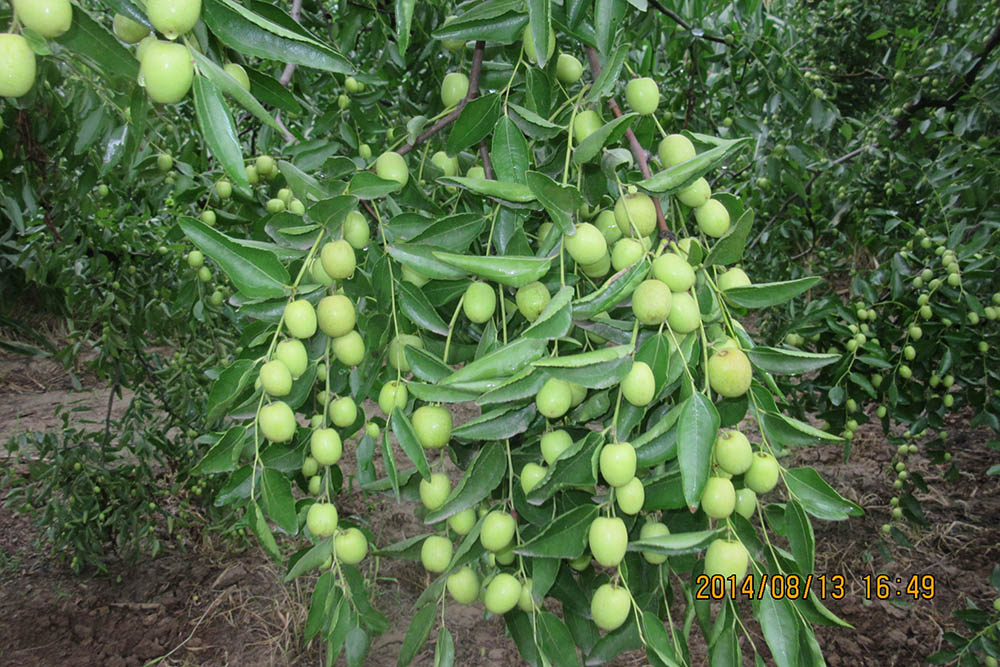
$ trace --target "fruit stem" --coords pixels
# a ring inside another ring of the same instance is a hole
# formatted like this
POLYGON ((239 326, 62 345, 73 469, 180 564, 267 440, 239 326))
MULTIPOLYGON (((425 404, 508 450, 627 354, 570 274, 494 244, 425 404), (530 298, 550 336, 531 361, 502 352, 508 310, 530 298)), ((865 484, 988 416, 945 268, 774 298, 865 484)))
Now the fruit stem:
POLYGON ((453 315, 450 321, 443 354, 443 362, 447 365, 451 340, 454 328, 459 312, 460 312, 464 302, 465 294, 463 293, 453 313, 453 315))

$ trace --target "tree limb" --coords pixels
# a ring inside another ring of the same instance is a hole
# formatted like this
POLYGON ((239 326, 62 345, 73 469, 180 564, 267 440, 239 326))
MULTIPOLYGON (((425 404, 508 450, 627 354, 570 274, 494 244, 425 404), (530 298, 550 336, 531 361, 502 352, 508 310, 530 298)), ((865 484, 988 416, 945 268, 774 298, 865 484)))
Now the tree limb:
MULTIPOLYGON (((630 127, 625 133, 632 153, 644 178, 649 178, 651 174, 648 163, 646 150, 640 145, 633 131, 630 127)), ((673 235, 669 230, 658 198, 653 198, 656 211, 660 236, 669 240, 673 240, 673 235)), ((592 72, 595 80, 601 71, 597 51, 592 47, 586 47, 592 72)), ((608 106, 616 118, 622 117, 623 113, 614 98, 608 97, 608 106)))
POLYGON ((485 139, 480 141, 479 148, 480 156, 483 164, 483 168, 486 179, 492 180, 494 178, 494 174, 488 148, 485 139))
MULTIPOLYGON (((687 22, 675 12, 663 6, 656 0, 649 0, 649 3, 680 26, 683 29, 693 33, 693 27, 687 22)), ((702 33, 695 36, 708 41, 725 45, 728 45, 725 39, 712 35, 702 33)))
POLYGON ((476 41, 469 79, 469 89, 466 96, 453 111, 440 119, 433 125, 418 136, 413 143, 404 145, 396 152, 401 155, 405 155, 456 120, 466 105, 478 95, 479 81, 481 73, 485 47, 485 41, 476 41))
MULTIPOLYGON (((289 84, 296 69, 296 64, 292 63, 288 63, 285 68, 280 78, 280 82, 283 87, 287 87, 289 84)), ((302 0, 293 0, 291 11, 291 15, 292 19, 299 23, 301 12, 302 0)))

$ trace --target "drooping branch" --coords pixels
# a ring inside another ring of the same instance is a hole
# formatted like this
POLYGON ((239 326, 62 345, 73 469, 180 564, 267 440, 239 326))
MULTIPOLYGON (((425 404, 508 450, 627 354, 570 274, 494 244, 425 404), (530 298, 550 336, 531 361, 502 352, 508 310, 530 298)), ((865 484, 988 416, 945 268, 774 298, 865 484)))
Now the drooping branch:
POLYGON ((440 119, 416 138, 413 143, 404 145, 396 152, 401 155, 405 155, 456 120, 465 106, 478 95, 479 81, 482 69, 485 46, 485 41, 476 41, 469 78, 469 89, 464 99, 458 104, 454 110, 440 119))
POLYGON ((683 29, 690 32, 695 36, 711 42, 727 45, 726 39, 704 33, 698 34, 694 32, 692 26, 675 12, 663 6, 656 0, 649 0, 650 4, 658 10, 676 23, 683 29))
MULTIPOLYGON (((630 127, 625 134, 634 157, 644 178, 649 178, 651 174, 648 163, 647 152, 639 143, 633 131, 630 127)), ((657 216, 658 225, 661 237, 672 240, 673 235, 668 229, 659 199, 653 198, 657 216)), ((587 52, 592 72, 595 80, 601 72, 597 51, 592 47, 588 47, 587 52)), ((608 97, 608 105, 613 114, 617 119, 623 115, 619 106, 613 97, 608 97)))
POLYGON ((914 104, 906 106, 896 122, 896 129, 892 136, 893 139, 897 139, 911 126, 914 115, 919 111, 928 108, 940 108, 953 109, 959 100, 974 83, 980 71, 985 65, 990 54, 1000 43, 1000 25, 997 25, 984 45, 974 64, 964 76, 958 88, 947 98, 940 98, 926 97, 914 104))

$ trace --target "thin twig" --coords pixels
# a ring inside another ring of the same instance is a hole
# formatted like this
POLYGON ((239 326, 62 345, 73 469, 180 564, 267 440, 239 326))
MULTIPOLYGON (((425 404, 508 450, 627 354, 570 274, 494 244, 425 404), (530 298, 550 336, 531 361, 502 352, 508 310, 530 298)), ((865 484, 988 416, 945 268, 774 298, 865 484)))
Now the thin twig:
MULTIPOLYGON (((296 69, 296 63, 288 63, 285 68, 280 78, 280 82, 283 87, 287 87, 289 84, 296 69)), ((291 16, 294 21, 299 22, 301 13, 302 0, 293 0, 291 11, 291 16)))
MULTIPOLYGON (((666 15, 685 30, 690 31, 694 34, 692 26, 675 12, 663 6, 656 0, 648 0, 652 5, 662 13, 666 15)), ((693 35, 708 41, 725 45, 728 45, 725 39, 712 35, 704 33, 693 35)))
POLYGON ((466 104, 478 95, 479 82, 482 66, 485 47, 485 41, 477 41, 475 47, 469 79, 469 89, 466 96, 453 111, 437 121, 431 128, 425 131, 416 138, 413 143, 402 146, 397 152, 401 155, 405 155, 445 127, 449 125, 457 119, 466 104))
POLYGON ((492 180, 494 178, 494 174, 488 148, 485 139, 480 141, 479 148, 480 156, 483 164, 483 168, 486 179, 492 180))
MULTIPOLYGON (((644 178, 650 178, 651 174, 648 163, 647 152, 639 143, 632 129, 628 128, 625 133, 632 153, 638 164, 644 178)), ((654 197, 653 200, 656 211, 660 236, 669 240, 673 240, 673 235, 668 228, 666 222, 659 199, 654 197)), ((592 47, 588 47, 587 52, 594 79, 596 80, 601 71, 597 51, 592 47)), ((614 116, 619 119, 623 114, 614 97, 609 97, 607 103, 614 116)))

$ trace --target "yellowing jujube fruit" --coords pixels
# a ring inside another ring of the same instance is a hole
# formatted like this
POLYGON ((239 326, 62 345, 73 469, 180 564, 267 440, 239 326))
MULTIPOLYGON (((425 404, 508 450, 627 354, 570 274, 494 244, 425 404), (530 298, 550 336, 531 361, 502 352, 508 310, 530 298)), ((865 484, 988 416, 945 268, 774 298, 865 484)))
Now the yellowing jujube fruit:
POLYGON ((491 613, 503 615, 515 607, 519 600, 521 592, 521 584, 515 577, 506 573, 500 573, 493 578, 487 586, 484 597, 484 605, 491 613))
POLYGON ((467 318, 472 322, 481 324, 486 322, 493 316, 496 306, 496 293, 488 284, 480 282, 473 282, 466 290, 463 301, 463 310, 467 318))
POLYGON ((704 571, 707 577, 720 576, 727 580, 730 576, 735 577, 736 585, 740 584, 746 575, 749 563, 749 555, 746 549, 740 542, 723 539, 717 539, 710 544, 705 554, 704 571))
POLYGON ((450 72, 443 78, 441 89, 441 99, 445 109, 457 106, 465 98, 468 93, 470 83, 468 78, 464 73, 456 72, 450 72))
POLYGON ((602 121, 596 112, 588 109, 578 113, 574 119, 573 124, 574 137, 577 144, 579 144, 596 131, 602 127, 602 121))
POLYGON ((520 475, 520 481, 522 489, 526 495, 540 483, 547 473, 547 469, 538 464, 529 461, 522 469, 520 475))
POLYGON ((14 34, 0 34, 0 96, 14 98, 20 97, 29 92, 33 85, 36 73, 35 54, 22 36, 14 34))
POLYGON ((606 631, 612 631, 618 628, 626 621, 631 610, 631 601, 626 588, 616 586, 609 583, 605 583, 598 587, 594 594, 591 604, 591 613, 595 624, 600 628, 606 631))
POLYGON ((693 286, 696 278, 694 270, 684 257, 671 252, 667 252, 657 257, 652 263, 651 268, 654 276, 669 287, 673 293, 685 292, 693 286))
POLYGON ((655 205, 652 199, 646 194, 637 192, 632 194, 626 195, 618 200, 614 210, 619 229, 627 236, 638 237, 647 237, 656 229, 657 219, 655 205))
POLYGON ((425 539, 421 548, 421 561, 423 565, 428 571, 437 573, 442 572, 446 569, 451 560, 453 553, 453 546, 450 540, 442 536, 432 535, 425 539))
POLYGON ((515 295, 515 301, 519 311, 529 322, 533 322, 541 313, 549 303, 551 296, 545 286, 540 282, 536 281, 523 286, 518 289, 515 295))
POLYGON ((249 77, 245 69, 240 65, 236 63, 227 63, 224 67, 225 72, 231 76, 245 90, 250 91, 250 82, 249 77))
POLYGON ((448 443, 453 427, 453 419, 449 410, 440 406, 422 406, 413 412, 412 423, 420 444, 426 449, 440 449, 448 443))
POLYGON ((404 383, 394 381, 389 381, 383 385, 379 393, 378 402, 380 408, 388 417, 394 409, 401 409, 405 406, 408 399, 408 391, 404 383))
POLYGON ((441 507, 444 503, 451 491, 451 484, 449 479, 444 473, 432 473, 430 480, 422 479, 419 484, 419 495, 423 504, 427 509, 432 511, 441 507))
POLYGON ((626 551, 628 539, 627 531, 624 521, 619 518, 598 517, 592 522, 588 532, 589 546, 595 560, 604 567, 616 567, 624 557, 626 551))
POLYGON ((322 248, 320 258, 324 270, 331 279, 338 280, 349 278, 353 274, 356 267, 356 259, 354 250, 348 242, 342 239, 326 243, 322 248))
POLYGON ((72 7, 69 0, 13 0, 12 4, 18 18, 25 27, 47 38, 54 38, 64 34, 72 25, 72 7))
POLYGON ((265 438, 273 442, 286 442, 291 440, 294 435, 297 425, 294 414, 290 407, 284 401, 277 401, 263 407, 260 411, 258 421, 260 429, 265 438))
POLYGON ((659 102, 659 98, 660 94, 655 81, 651 78, 647 77, 630 79, 626 86, 626 99, 630 107, 637 113, 644 115, 649 115, 655 112, 659 102))
POLYGON ((672 294, 672 303, 670 312, 667 320, 670 327, 674 332, 684 334, 694 331, 701 325, 701 315, 698 303, 688 292, 672 294))
POLYGON ((568 382, 555 378, 548 378, 536 396, 536 405, 540 413, 549 419, 557 419, 561 417, 569 410, 572 400, 572 392, 568 382))
POLYGON ((317 327, 317 318, 315 310, 311 303, 303 299, 298 299, 287 304, 284 310, 284 323, 289 333, 293 336, 300 339, 310 338, 315 334, 317 327))
POLYGON ((721 395, 728 398, 733 398, 741 396, 749 389, 752 378, 752 370, 750 362, 746 355, 742 350, 734 348, 725 348, 713 353, 708 362, 708 369, 709 381, 712 388, 721 395))
POLYGON ((318 327, 328 336, 337 337, 345 335, 353 329, 356 323, 356 314, 354 306, 349 298, 341 294, 337 294, 321 298, 317 308, 318 327))
POLYGON ((571 437, 565 430, 555 430, 544 434, 541 439, 540 443, 540 447, 542 455, 547 464, 551 465, 568 449, 572 446, 573 442, 571 437))
POLYGON ((581 78, 583 71, 583 65, 577 58, 569 54, 563 53, 558 56, 556 74, 559 81, 567 85, 571 85, 577 82, 581 78))
POLYGON ((154 28, 169 39, 173 40, 190 31, 198 21, 201 11, 201 0, 146 0, 146 13, 154 28))
POLYGON ((676 194, 678 200, 685 205, 692 208, 697 208, 705 204, 711 197, 711 188, 705 178, 699 178, 689 186, 676 194))
POLYGON ((752 462, 753 454, 749 440, 739 430, 725 430, 720 432, 715 441, 715 460, 719 467, 724 471, 732 475, 742 474, 748 470, 752 462))
POLYGON ((714 199, 709 199, 706 203, 695 209, 695 217, 700 230, 709 237, 718 238, 726 234, 730 227, 730 216, 728 211, 722 203, 714 199))
POLYGON ((604 445, 601 451, 599 466, 601 474, 610 486, 617 487, 623 486, 635 477, 637 458, 634 447, 629 443, 609 443, 604 445))
POLYGON ((139 43, 150 34, 149 29, 144 25, 122 14, 115 14, 113 21, 113 30, 116 36, 123 42, 127 44, 132 44, 139 43))
POLYGON ((309 509, 307 513, 307 527, 310 533, 316 537, 323 538, 331 536, 336 532, 339 517, 336 507, 330 503, 314 503, 309 509))
MULTIPOLYGON (((670 533, 669 528, 661 522, 655 522, 651 521, 644 524, 640 531, 640 539, 644 540, 657 537, 669 535, 670 533)), ((668 556, 651 551, 642 551, 642 556, 648 562, 655 565, 661 564, 667 560, 668 556)))
POLYGON ((659 325, 666 321, 671 311, 673 296, 668 286, 658 280, 647 279, 642 282, 632 294, 632 310, 639 322, 646 325, 659 325))
POLYGON ((471 568, 466 566, 450 575, 446 581, 446 586, 449 593, 456 602, 467 605, 473 603, 478 599, 480 592, 480 584, 477 576, 471 568))
POLYGON ((337 535, 334 541, 334 549, 337 558, 340 562, 353 565, 359 563, 364 559, 368 552, 369 547, 367 539, 362 531, 355 527, 351 527, 337 535))
POLYGON ((616 489, 615 498, 618 504, 619 508, 624 514, 633 515, 637 514, 643 507, 645 499, 645 490, 642 481, 637 477, 633 477, 628 483, 616 489))
POLYGON ((328 428, 322 428, 313 432, 310 438, 310 452, 312 457, 321 465, 332 465, 337 463, 342 456, 343 448, 341 439, 335 430, 328 428))
POLYGON ((696 157, 696 151, 693 144, 686 136, 678 134, 671 134, 664 138, 660 143, 658 149, 658 155, 663 166, 668 168, 696 157))
POLYGON ((292 339, 280 342, 276 347, 273 357, 283 362, 288 368, 293 379, 298 379, 306 370, 308 363, 307 353, 304 346, 301 341, 292 339))
POLYGON ((292 383, 292 377, 288 368, 282 361, 275 359, 263 365, 260 370, 259 377, 263 390, 270 396, 275 397, 279 397, 287 395, 291 391, 292 383))
POLYGON ((185 45, 158 41, 148 46, 141 62, 139 79, 153 101, 162 104, 177 103, 187 95, 193 81, 194 71, 192 55, 185 45))
POLYGON ((772 490, 777 484, 779 477, 779 465, 777 461, 769 452, 757 452, 754 456, 751 465, 744 475, 744 485, 758 494, 763 494, 772 490))
POLYGON ((719 277, 717 285, 720 290, 727 290, 732 288, 745 287, 752 285, 751 281, 745 272, 740 267, 735 267, 728 270, 719 277))
POLYGON ((734 488, 730 480, 720 477, 710 477, 705 484, 701 500, 701 506, 704 512, 712 518, 721 519, 728 517, 734 510, 736 498, 734 488))
POLYGON ((354 330, 345 335, 334 339, 332 347, 336 357, 340 362, 349 367, 358 365, 363 361, 366 347, 358 331, 354 330))
POLYGON ((501 510, 493 510, 484 518, 480 535, 480 541, 485 550, 498 552, 510 544, 515 534, 516 522, 510 514, 501 510))
POLYGON ((376 162, 376 175, 380 178, 387 180, 393 180, 398 182, 401 188, 407 184, 409 177, 408 169, 404 157, 395 152, 389 151, 380 155, 376 162))
POLYGON ((633 405, 640 407, 647 405, 652 401, 655 391, 655 379, 652 371, 646 362, 635 361, 629 372, 621 382, 621 389, 624 397, 633 405))
POLYGON ((607 254, 607 243, 602 233, 593 225, 589 223, 576 224, 575 233, 571 236, 566 236, 564 240, 566 249, 576 262, 583 265, 592 264, 598 261, 607 254))

